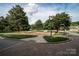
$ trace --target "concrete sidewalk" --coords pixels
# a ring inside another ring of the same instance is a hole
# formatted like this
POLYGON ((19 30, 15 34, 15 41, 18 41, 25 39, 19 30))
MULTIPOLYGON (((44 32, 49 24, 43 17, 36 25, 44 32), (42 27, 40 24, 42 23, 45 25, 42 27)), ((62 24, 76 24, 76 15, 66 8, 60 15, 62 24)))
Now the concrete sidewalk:
POLYGON ((79 36, 79 33, 67 32, 70 36, 71 35, 79 36))
POLYGON ((35 41, 37 43, 47 43, 47 41, 42 37, 44 36, 37 36, 39 37, 29 38, 22 39, 20 40, 27 41, 35 41))

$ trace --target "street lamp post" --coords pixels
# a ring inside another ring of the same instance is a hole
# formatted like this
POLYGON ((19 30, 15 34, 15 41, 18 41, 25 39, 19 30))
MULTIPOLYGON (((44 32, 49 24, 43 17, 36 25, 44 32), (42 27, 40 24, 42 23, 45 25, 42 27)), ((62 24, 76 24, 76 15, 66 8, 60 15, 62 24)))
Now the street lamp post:
POLYGON ((51 26, 50 32, 50 36, 52 36, 52 24, 51 20, 53 19, 52 16, 49 16, 49 19, 51 24, 50 28, 51 26))

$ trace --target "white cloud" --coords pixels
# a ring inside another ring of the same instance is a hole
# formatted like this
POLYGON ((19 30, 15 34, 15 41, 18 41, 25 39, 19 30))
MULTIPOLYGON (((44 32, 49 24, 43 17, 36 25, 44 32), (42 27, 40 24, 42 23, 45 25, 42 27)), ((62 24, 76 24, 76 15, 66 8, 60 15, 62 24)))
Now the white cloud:
MULTIPOLYGON (((29 18, 29 22, 30 24, 34 24, 38 19, 42 20, 42 22, 44 22, 48 19, 49 15, 54 15, 58 13, 64 12, 66 10, 60 9, 56 6, 50 7, 51 6, 47 7, 41 6, 41 8, 39 4, 27 4, 24 8, 24 10, 27 14, 29 18)), ((69 12, 70 16, 72 16, 72 18, 73 22, 74 20, 78 20, 78 16, 79 18, 78 13, 73 12, 72 10, 68 10, 68 14, 69 12)))
POLYGON ((24 8, 24 11, 28 13, 27 14, 31 16, 38 11, 38 5, 33 3, 31 3, 27 4, 24 8))
POLYGON ((62 10, 57 10, 56 11, 57 7, 52 7, 54 8, 48 7, 41 7, 37 4, 28 4, 27 7, 24 8, 24 9, 27 14, 29 18, 29 23, 31 24, 33 24, 39 19, 43 21, 41 22, 45 22, 47 20, 50 15, 54 15, 59 12, 62 12, 62 10))
MULTIPOLYGON (((30 3, 28 4, 18 4, 22 6, 23 9, 24 7, 24 10, 26 13, 29 19, 29 23, 31 24, 35 23, 38 19, 42 20, 42 22, 44 22, 48 19, 49 15, 54 15, 58 13, 66 11, 64 9, 64 8, 63 4, 62 6, 56 5, 51 5, 50 3, 50 6, 47 6, 39 4, 30 3)), ((77 4, 72 4, 68 5, 68 6, 66 10, 68 14, 69 12, 70 16, 72 16, 72 21, 78 21, 79 19, 79 12, 78 14, 79 9, 77 4), (75 5, 75 6, 74 7, 74 5, 75 5)), ((9 13, 8 12, 12 7, 16 5, 17 4, 9 4, 11 5, 7 4, 9 5, 4 5, 4 7, 2 6, 0 6, 0 16, 7 16, 5 15, 9 13)))

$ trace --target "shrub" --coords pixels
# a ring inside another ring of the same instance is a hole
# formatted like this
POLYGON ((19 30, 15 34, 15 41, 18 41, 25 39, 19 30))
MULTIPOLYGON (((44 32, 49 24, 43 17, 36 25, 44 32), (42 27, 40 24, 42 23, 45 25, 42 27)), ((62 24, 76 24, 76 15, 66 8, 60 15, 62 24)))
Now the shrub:
POLYGON ((13 35, 9 34, 5 35, 4 34, 0 34, 0 36, 7 38, 14 39, 20 39, 29 38, 36 37, 36 35, 21 35, 11 34, 13 35))
POLYGON ((59 42, 68 40, 70 38, 62 37, 54 37, 48 36, 44 36, 44 39, 49 42, 59 42))

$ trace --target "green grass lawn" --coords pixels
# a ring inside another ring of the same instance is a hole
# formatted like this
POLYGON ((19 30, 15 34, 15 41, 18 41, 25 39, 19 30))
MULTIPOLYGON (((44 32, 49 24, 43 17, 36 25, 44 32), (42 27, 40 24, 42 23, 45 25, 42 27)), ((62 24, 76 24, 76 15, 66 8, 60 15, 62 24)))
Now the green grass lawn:
POLYGON ((53 37, 49 36, 44 36, 44 39, 49 42, 52 43, 56 42, 60 42, 69 40, 69 38, 63 37, 59 37, 55 36, 57 37, 51 36, 53 37))
POLYGON ((18 34, 20 35, 16 34, 0 34, 0 36, 7 38, 15 39, 19 39, 28 38, 36 37, 36 35, 26 35, 18 34))

